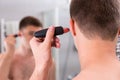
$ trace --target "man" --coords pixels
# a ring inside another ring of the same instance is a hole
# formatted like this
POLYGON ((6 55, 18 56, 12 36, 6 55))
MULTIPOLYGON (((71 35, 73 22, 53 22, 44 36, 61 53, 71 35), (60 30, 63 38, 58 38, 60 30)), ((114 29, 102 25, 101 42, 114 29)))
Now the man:
MULTIPOLYGON (((17 33, 21 36, 19 36, 21 41, 20 46, 18 49, 14 50, 15 49, 13 46, 13 48, 11 47, 7 44, 8 49, 9 48, 8 52, 10 53, 5 52, 8 53, 4 55, 9 55, 13 54, 13 56, 7 57, 7 60, 4 60, 6 59, 1 57, 1 60, 5 62, 9 60, 13 60, 10 62, 9 61, 9 65, 7 64, 8 67, 7 68, 10 72, 9 71, 9 76, 8 76, 10 80, 29 80, 30 77, 33 72, 35 64, 35 63, 32 51, 29 44, 30 39, 34 36, 33 35, 34 32, 39 30, 43 28, 41 22, 37 19, 33 17, 29 16, 28 16, 24 18, 20 21, 19 29, 19 33, 17 33), (13 50, 15 51, 12 51, 13 50)), ((54 80, 55 78, 54 79, 55 75, 54 73, 55 71, 54 72, 55 67, 53 70, 53 65, 49 68, 51 68, 50 71, 51 69, 49 80, 54 80)), ((8 36, 6 39, 6 43, 11 43, 13 44, 11 45, 14 46, 13 43, 16 43, 15 42, 14 40, 14 42, 9 39, 11 39, 15 40, 15 38, 13 36, 12 34, 12 36, 8 36)), ((0 74, 2 72, 1 70, 0 74)), ((5 65, 3 65, 5 66, 7 66, 5 65)), ((7 52, 7 49, 6 50, 7 52)))
MULTIPOLYGON (((120 63, 117 58, 115 49, 116 49, 117 38, 119 33, 119 28, 120 24, 119 23, 120 19, 119 8, 118 0, 72 0, 70 8, 70 12, 71 18, 70 23, 71 27, 71 32, 74 39, 75 44, 78 51, 79 58, 81 67, 81 72, 72 80, 120 80, 120 63)), ((48 31, 45 40, 42 42, 41 43, 38 39, 34 38, 30 42, 35 59, 36 65, 33 75, 31 76, 31 80, 47 80, 46 78, 48 70, 48 66, 50 65, 50 61, 52 58, 50 54, 51 52, 51 41, 53 37, 54 33, 54 27, 51 27, 48 31), (42 63, 42 65, 39 65, 39 63, 42 63), (42 48, 42 52, 38 51, 41 50, 42 48), (43 53, 44 51, 44 54, 41 54, 43 53)), ((60 43, 58 42, 56 42, 57 47, 60 47, 60 43)))
POLYGON ((13 57, 15 49, 15 42, 16 42, 14 37, 12 36, 14 35, 9 35, 5 40, 5 46, 6 50, 5 54, 1 54, 0 57, 0 79, 3 80, 8 80, 8 77, 10 69, 11 64, 13 57))

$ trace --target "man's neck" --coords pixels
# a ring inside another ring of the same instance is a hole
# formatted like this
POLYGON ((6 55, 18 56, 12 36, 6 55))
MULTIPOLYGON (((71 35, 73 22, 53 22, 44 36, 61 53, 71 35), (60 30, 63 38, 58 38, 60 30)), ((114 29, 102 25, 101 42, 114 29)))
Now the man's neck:
POLYGON ((93 67, 107 65, 111 64, 112 61, 116 61, 117 63, 117 58, 115 52, 116 54, 115 48, 116 46, 114 42, 112 43, 113 42, 101 41, 97 40, 93 41, 95 40, 91 40, 83 43, 81 43, 80 49, 78 49, 79 53, 79 57, 81 66, 81 70, 87 69, 91 67, 93 67))
POLYGON ((33 54, 31 49, 26 47, 23 45, 21 45, 18 50, 19 50, 20 54, 25 57, 32 56, 33 54))

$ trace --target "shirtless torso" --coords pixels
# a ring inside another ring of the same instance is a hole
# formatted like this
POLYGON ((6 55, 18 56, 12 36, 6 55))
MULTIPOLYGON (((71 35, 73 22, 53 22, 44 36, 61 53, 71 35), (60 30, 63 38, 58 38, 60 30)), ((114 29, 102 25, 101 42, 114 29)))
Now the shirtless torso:
POLYGON ((29 80, 29 79, 31 76, 33 72, 35 64, 34 66, 34 60, 33 56, 27 56, 25 57, 20 55, 16 53, 15 55, 11 66, 9 78, 12 80, 29 80))
MULTIPOLYGON (((23 53, 16 52, 13 58, 13 59, 10 70, 9 77, 10 80, 29 80, 33 72, 35 67, 34 57, 31 52, 30 55, 25 55, 27 56, 23 55, 25 56, 21 55, 23 53)), ((55 80, 55 66, 53 63, 53 67, 52 65, 50 69, 50 74, 48 79, 51 80, 55 80)))

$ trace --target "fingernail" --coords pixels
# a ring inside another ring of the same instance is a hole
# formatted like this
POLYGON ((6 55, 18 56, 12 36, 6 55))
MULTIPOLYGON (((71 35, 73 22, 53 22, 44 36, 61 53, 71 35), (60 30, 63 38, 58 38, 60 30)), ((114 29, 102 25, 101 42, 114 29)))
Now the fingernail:
POLYGON ((54 27, 50 27, 49 30, 52 31, 54 30, 54 27))

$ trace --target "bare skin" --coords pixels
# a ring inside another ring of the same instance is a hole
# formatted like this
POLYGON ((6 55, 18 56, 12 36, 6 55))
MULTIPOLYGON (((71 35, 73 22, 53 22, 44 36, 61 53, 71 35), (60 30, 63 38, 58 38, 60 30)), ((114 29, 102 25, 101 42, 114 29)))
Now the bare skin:
MULTIPOLYGON (((81 72, 72 80, 120 80, 120 63, 117 58, 116 55, 116 51, 115 51, 117 40, 117 35, 116 38, 114 41, 111 41, 103 40, 99 37, 94 37, 94 39, 91 39, 91 40, 85 37, 82 32, 81 33, 76 23, 72 20, 70 21, 71 25, 71 32, 74 39, 75 44, 77 48, 80 62, 81 66, 81 72)), ((54 28, 50 28, 47 34, 45 41, 41 43, 35 38, 32 39, 30 45, 31 43, 31 48, 32 48, 35 59, 35 64, 36 64, 34 72, 32 75, 30 80, 47 80, 48 73, 49 69, 48 66, 49 66, 51 62, 50 61, 52 58, 50 54, 51 52, 51 41, 53 37, 54 32, 54 28), (39 63, 42 63, 42 65, 39 65, 39 63), (40 53, 39 50, 42 50, 40 53), (42 58, 45 57, 47 58, 42 58), (43 53, 45 54, 42 54, 43 53)), ((59 46, 59 42, 57 45, 59 46)))
MULTIPOLYGON (((10 80, 29 80, 31 75, 32 75, 33 72, 35 67, 35 62, 32 51, 29 44, 30 39, 34 36, 32 35, 27 34, 31 31, 35 32, 35 31, 39 30, 39 27, 37 28, 33 26, 28 26, 30 27, 27 27, 18 33, 22 36, 20 36, 21 40, 21 41, 20 45, 21 44, 19 48, 15 50, 10 54, 10 53, 9 53, 10 57, 6 57, 8 58, 6 59, 3 57, 7 55, 5 54, 1 54, 0 59, 0 61, 4 60, 2 61, 7 64, 2 64, 3 68, 4 66, 8 66, 7 67, 6 71, 7 70, 4 77, 3 75, 2 77, 3 74, 0 76, 0 79, 5 80, 9 79, 10 80), (12 61, 8 63, 10 64, 8 64, 5 62, 9 61, 11 60, 12 61), (12 56, 11 54, 13 54, 12 56)), ((49 78, 49 80, 55 80, 55 70, 54 61, 52 65, 50 68, 51 72, 48 74, 52 74, 48 76, 49 78)), ((0 71, 0 73, 3 72, 4 72, 5 69, 1 68, 1 70, 4 70, 2 71, 0 71)), ((6 46, 10 48, 9 50, 13 50, 13 48, 8 46, 6 46)), ((12 40, 7 40, 10 41, 12 40)), ((12 38, 14 38, 13 36, 12 38)), ((7 51, 9 52, 10 52, 10 51, 7 51)), ((1 62, 0 63, 1 65, 1 62)))
POLYGON ((35 64, 34 63, 34 56, 33 58, 32 53, 26 53, 26 55, 23 53, 25 53, 25 48, 21 48, 23 49, 19 48, 22 50, 17 50, 15 53, 14 57, 13 58, 12 66, 11 67, 10 74, 9 78, 12 80, 29 80, 30 77, 34 69, 35 64), (23 50, 24 52, 22 52, 23 50), (22 55, 23 54, 25 55, 22 55), (30 55, 27 55, 28 54, 30 55))
POLYGON ((14 39, 13 35, 8 36, 5 40, 5 44, 6 52, 0 55, 0 79, 3 80, 8 80, 9 70, 10 72, 10 67, 13 57, 15 49, 15 45, 14 47, 15 43, 15 37, 14 39), (12 47, 12 51, 11 49, 12 47))
MULTIPOLYGON (((11 68, 10 73, 13 73, 9 75, 9 78, 12 80, 29 80, 34 70, 35 66, 35 62, 34 57, 32 53, 30 55, 30 52, 28 53, 29 55, 25 54, 27 55, 23 54, 26 56, 24 56, 21 54, 25 52, 25 49, 26 48, 21 48, 23 49, 22 51, 20 47, 19 49, 21 50, 17 50, 14 56, 14 60, 13 60, 11 68), (24 52, 22 52, 23 50, 24 52)), ((51 71, 50 70, 50 75, 48 76, 49 78, 49 80, 55 80, 55 67, 54 63, 53 63, 50 69, 51 71)), ((26 52, 27 54, 28 49, 26 52)))
POLYGON ((80 62, 81 66, 81 71, 78 76, 73 79, 74 80, 91 80, 89 79, 94 80, 120 80, 120 61, 119 63, 117 56, 116 58, 116 53, 115 49, 116 51, 117 35, 114 41, 112 41, 102 40, 102 39, 98 37, 94 37, 96 38, 90 40, 85 37, 82 32, 81 33, 76 23, 72 20, 71 21, 71 31, 77 48, 80 62))
MULTIPOLYGON (((53 47, 60 48, 60 42, 58 38, 56 37, 57 38, 52 37, 54 36, 54 29, 55 31, 54 27, 50 27, 47 33, 47 35, 44 41, 41 41, 37 38, 33 38, 30 42, 33 53, 35 60, 35 68, 33 73, 30 79, 31 80, 47 80, 51 79, 48 77, 52 74, 50 74, 51 70, 50 66, 51 68, 53 64, 51 53, 51 49, 53 40, 54 38, 54 44, 56 44, 52 46, 55 46, 53 47)), ((52 78, 51 80, 53 80, 52 78)))

